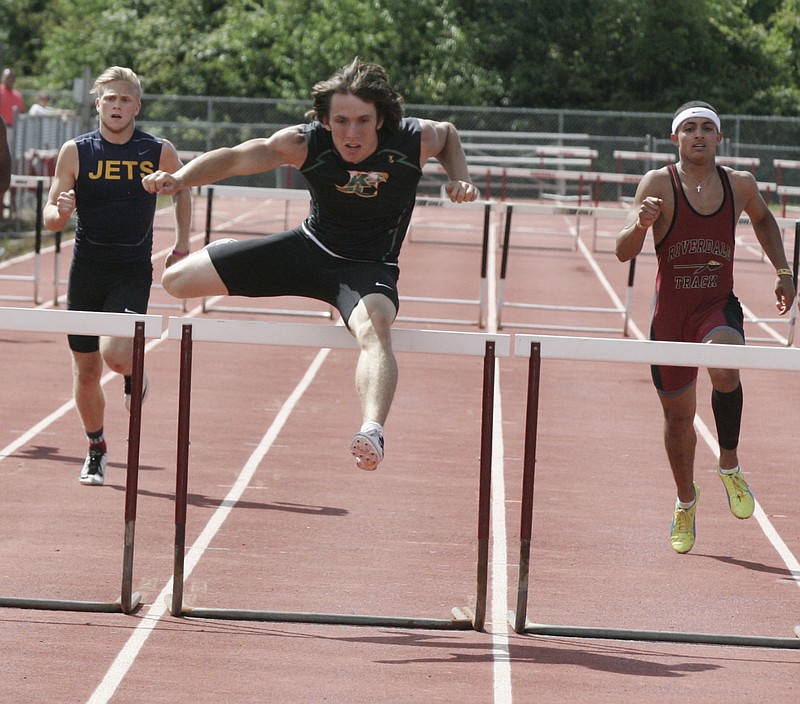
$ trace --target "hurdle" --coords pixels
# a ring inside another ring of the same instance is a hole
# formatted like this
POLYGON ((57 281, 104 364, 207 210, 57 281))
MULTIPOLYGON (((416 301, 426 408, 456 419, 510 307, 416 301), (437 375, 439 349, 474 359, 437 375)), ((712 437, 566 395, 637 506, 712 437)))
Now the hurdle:
POLYGON ((112 602, 0 596, 0 607, 27 609, 114 613, 131 614, 141 602, 141 594, 132 591, 133 566, 141 426, 142 389, 144 368, 144 339, 161 337, 161 316, 151 316, 115 313, 82 312, 46 309, 0 308, 0 329, 12 331, 134 337, 131 408, 130 412, 125 499, 123 560, 120 599, 112 602))
MULTIPOLYGON (((584 207, 519 203, 505 203, 505 222, 502 251, 500 278, 498 286, 497 307, 498 330, 502 328, 502 312, 504 307, 531 310, 543 310, 599 313, 621 315, 623 322, 621 332, 627 337, 631 310, 635 269, 635 259, 630 262, 625 306, 619 307, 570 306, 550 304, 538 304, 523 302, 509 302, 505 300, 505 289, 507 276, 513 213, 517 211, 565 215, 576 215, 576 243, 579 235, 580 215, 594 215, 599 210, 617 213, 624 217, 624 211, 608 208, 600 209, 592 207, 584 207)), ((512 326, 523 329, 530 328, 571 331, 600 332, 618 332, 620 328, 551 325, 514 322, 512 326)))
MULTIPOLYGON (((43 193, 45 184, 49 185, 50 176, 37 176, 11 175, 11 188, 35 189, 36 195, 36 212, 34 250, 34 273, 30 275, 22 275, 0 274, 0 280, 29 282, 33 284, 32 295, 28 296, 6 294, 0 296, 0 300, 11 301, 31 301, 37 305, 41 302, 40 295, 41 269, 41 250, 43 226, 43 193)), ((60 238, 60 233, 57 233, 57 238, 60 238)))
POLYGON ((800 371, 800 349, 792 349, 694 343, 666 342, 549 336, 515 335, 514 355, 529 358, 520 527, 520 553, 516 611, 509 611, 508 618, 516 633, 594 639, 628 640, 799 649, 800 637, 791 638, 729 634, 626 629, 533 623, 527 618, 538 418, 542 358, 578 361, 634 363, 800 371))
MULTIPOLYGON (((797 314, 796 301, 790 303, 788 314, 781 317, 760 317, 753 315, 745 315, 745 322, 758 325, 765 324, 785 324, 788 328, 786 335, 786 347, 792 347, 794 340, 797 314)), ((795 288, 797 287, 798 274, 797 269, 800 262, 800 220, 785 220, 777 217, 779 227, 794 225, 794 239, 793 252, 790 264, 793 274, 792 278, 795 288)), ((758 342, 775 342, 774 337, 756 337, 750 336, 747 340, 758 342)), ((762 253, 762 261, 766 257, 762 253)))
POLYGON ((357 342, 343 326, 211 319, 169 318, 168 339, 180 340, 180 376, 173 590, 170 601, 170 612, 174 616, 252 621, 284 622, 456 630, 483 630, 487 605, 491 476, 495 361, 497 356, 509 356, 511 336, 499 334, 398 329, 392 331, 393 349, 398 352, 483 356, 482 414, 479 471, 477 584, 475 606, 454 607, 450 619, 438 619, 407 616, 391 616, 277 611, 186 606, 183 599, 189 450, 192 350, 194 341, 219 342, 358 350, 357 342))
MULTIPOLYGON (((492 228, 497 228, 492 222, 492 214, 495 209, 496 203, 492 201, 476 201, 468 203, 451 204, 460 210, 470 210, 483 209, 483 217, 480 266, 479 273, 479 290, 477 299, 455 299, 427 296, 413 296, 399 295, 400 302, 428 303, 440 305, 460 305, 477 306, 477 318, 467 319, 457 319, 435 318, 423 316, 409 316, 399 315, 396 320, 406 322, 451 325, 475 325, 480 328, 485 328, 487 320, 488 274, 488 257, 492 228)), ((445 207, 451 206, 449 199, 436 199, 445 207)), ((431 198, 418 198, 417 202, 433 202, 431 198)), ((437 240, 429 243, 444 243, 437 240)), ((412 230, 409 226, 409 235, 412 230)))
MULTIPOLYGON (((482 208, 484 212, 483 224, 482 255, 480 266, 479 299, 450 299, 426 296, 400 296, 400 301, 420 303, 470 305, 478 306, 477 319, 448 319, 425 317, 407 317, 399 316, 396 320, 405 322, 451 324, 456 325, 476 325, 483 329, 486 320, 487 274, 487 254, 493 202, 477 201, 470 203, 462 203, 457 206, 465 210, 482 208)), ((297 189, 281 189, 214 185, 206 187, 202 190, 206 195, 205 245, 211 242, 213 211, 213 204, 215 195, 281 200, 285 202, 283 217, 277 220, 282 230, 290 229, 288 203, 294 200, 309 200, 308 191, 297 189)), ((331 305, 325 310, 289 309, 233 306, 210 304, 208 298, 203 298, 201 305, 203 313, 217 312, 228 313, 264 314, 268 315, 333 319, 335 311, 331 305)), ((419 197, 416 202, 430 204, 434 200, 443 205, 450 202, 446 199, 435 199, 419 197)), ((231 234, 254 234, 250 232, 232 230, 231 234)))

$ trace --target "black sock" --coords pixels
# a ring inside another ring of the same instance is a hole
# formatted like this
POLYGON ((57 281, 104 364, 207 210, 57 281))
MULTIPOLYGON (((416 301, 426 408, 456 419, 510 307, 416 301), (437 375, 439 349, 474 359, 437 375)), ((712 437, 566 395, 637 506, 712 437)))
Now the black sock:
POLYGON ((741 384, 733 391, 726 393, 712 390, 712 408, 716 423, 719 444, 722 449, 733 450, 738 447, 743 404, 743 394, 741 384))
POLYGON ((86 434, 89 441, 90 450, 91 449, 99 450, 104 453, 107 451, 107 446, 104 437, 104 430, 102 426, 97 432, 87 432, 86 434))

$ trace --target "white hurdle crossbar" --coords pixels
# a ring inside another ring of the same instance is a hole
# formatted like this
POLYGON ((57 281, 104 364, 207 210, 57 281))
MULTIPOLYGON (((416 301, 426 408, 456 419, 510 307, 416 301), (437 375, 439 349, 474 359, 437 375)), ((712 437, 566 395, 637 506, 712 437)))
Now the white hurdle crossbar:
POLYGON ((159 338, 162 333, 162 316, 136 314, 72 311, 55 309, 0 307, 0 329, 18 331, 110 336, 117 337, 133 337, 135 332, 133 323, 141 321, 144 325, 144 338, 159 338))
POLYGON ((140 444, 142 391, 144 367, 144 338, 161 338, 161 317, 116 313, 97 313, 31 308, 0 308, 0 329, 6 330, 63 334, 104 335, 134 338, 132 392, 129 426, 127 468, 125 499, 125 532, 123 550, 123 562, 120 599, 112 602, 0 596, 0 607, 66 611, 131 613, 137 608, 142 595, 132 592, 133 560, 140 444))
MULTIPOLYGON (((774 348, 730 345, 579 338, 551 336, 515 335, 515 355, 529 358, 529 368, 521 508, 519 573, 516 611, 509 612, 509 621, 517 633, 595 639, 629 640, 800 649, 800 638, 630 629, 544 624, 532 622, 527 618, 537 434, 538 430, 539 390, 542 358, 599 362, 618 362, 688 366, 711 366, 719 368, 745 368, 792 371, 800 370, 800 349, 774 348)), ((800 635, 800 626, 795 632, 800 635)))
POLYGON ((668 342, 644 340, 517 334, 514 340, 514 356, 529 357, 531 343, 537 342, 542 345, 541 357, 575 361, 620 362, 680 366, 793 371, 800 371, 800 348, 769 347, 754 345, 725 345, 702 343, 668 342))
POLYGON ((168 338, 181 341, 181 349, 176 494, 174 567, 170 612, 174 616, 256 621, 314 623, 411 628, 483 630, 487 606, 494 379, 496 356, 510 355, 510 336, 500 334, 394 329, 392 333, 394 351, 483 356, 483 379, 479 495, 478 503, 477 592, 475 607, 455 607, 449 620, 402 616, 387 616, 188 607, 183 602, 189 447, 192 347, 194 341, 352 349, 358 348, 348 330, 341 326, 184 318, 169 318, 168 338))

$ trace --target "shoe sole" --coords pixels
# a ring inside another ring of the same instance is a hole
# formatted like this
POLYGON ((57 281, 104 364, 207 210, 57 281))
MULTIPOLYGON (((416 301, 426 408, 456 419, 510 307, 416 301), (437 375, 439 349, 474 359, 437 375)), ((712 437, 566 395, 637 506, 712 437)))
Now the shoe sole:
POLYGON ((94 485, 96 486, 103 485, 104 481, 104 477, 95 475, 90 475, 86 477, 81 476, 79 480, 81 484, 86 485, 94 485))
POLYGON ((382 459, 372 442, 365 435, 357 434, 353 439, 351 446, 351 453, 356 459, 357 468, 367 471, 374 471, 382 459))

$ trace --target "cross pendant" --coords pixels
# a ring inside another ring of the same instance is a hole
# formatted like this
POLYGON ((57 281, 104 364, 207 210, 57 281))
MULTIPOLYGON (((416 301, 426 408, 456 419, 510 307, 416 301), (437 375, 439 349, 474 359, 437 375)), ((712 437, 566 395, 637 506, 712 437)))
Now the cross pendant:
POLYGON ((701 185, 698 185, 696 186, 696 190, 699 194, 701 190, 701 185))

